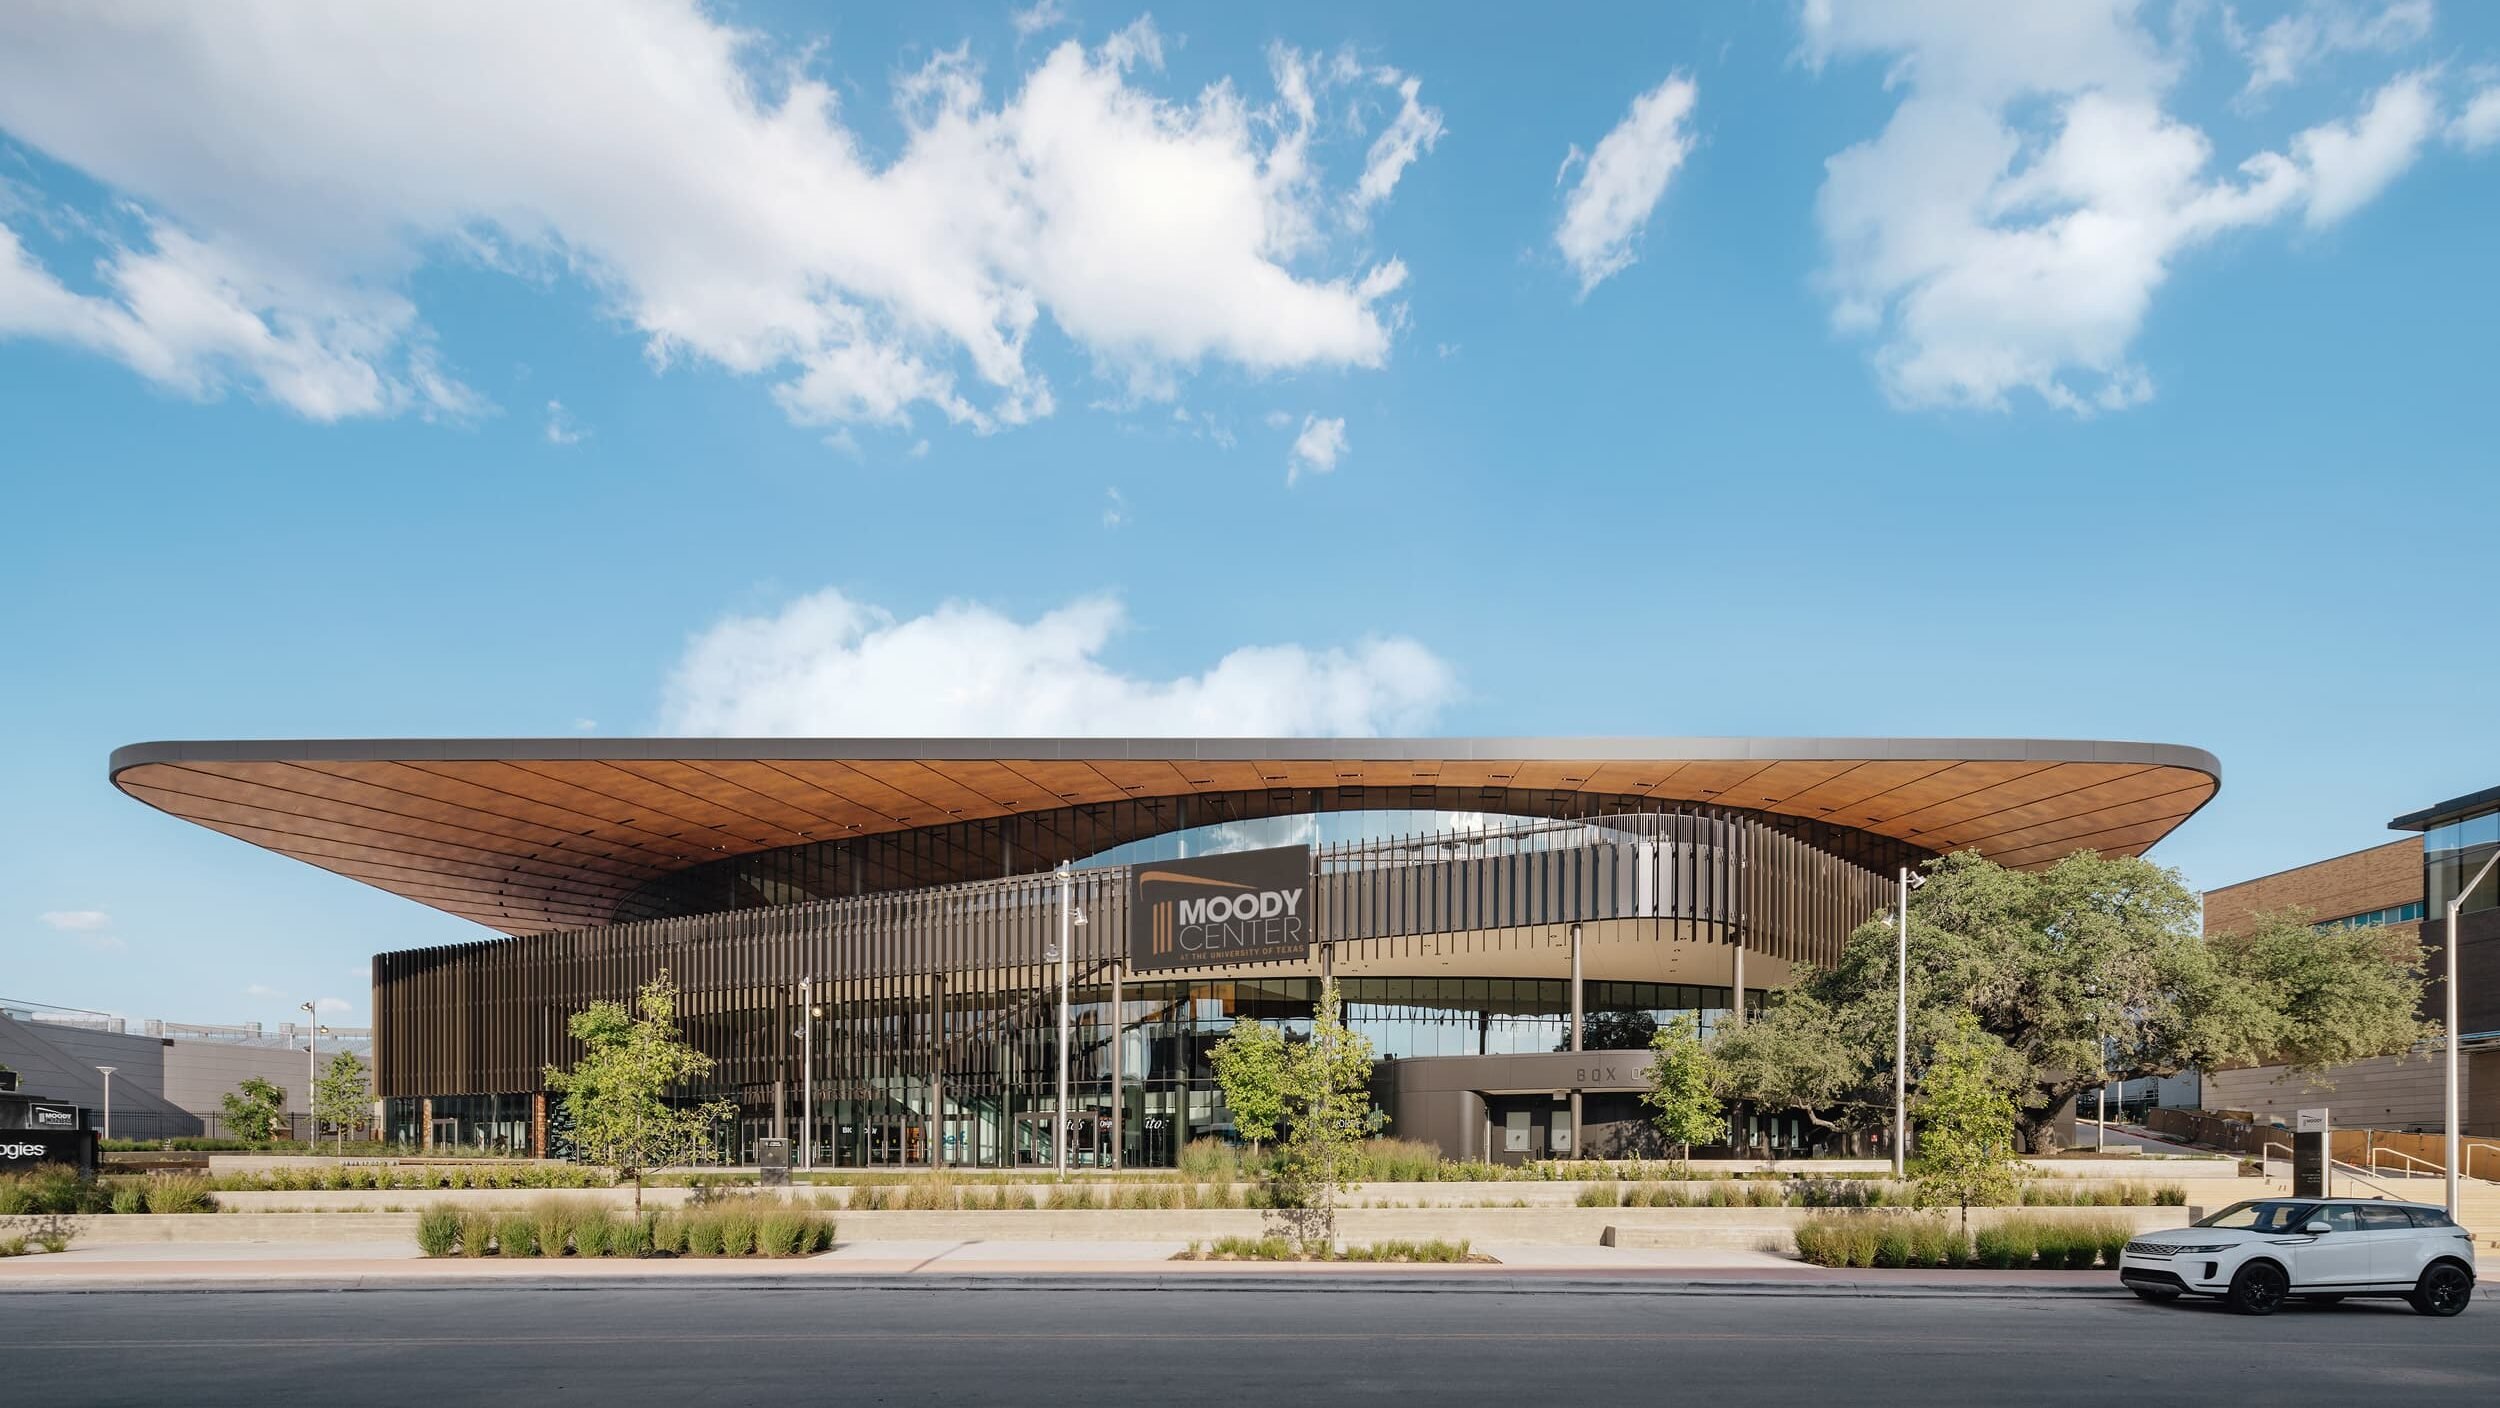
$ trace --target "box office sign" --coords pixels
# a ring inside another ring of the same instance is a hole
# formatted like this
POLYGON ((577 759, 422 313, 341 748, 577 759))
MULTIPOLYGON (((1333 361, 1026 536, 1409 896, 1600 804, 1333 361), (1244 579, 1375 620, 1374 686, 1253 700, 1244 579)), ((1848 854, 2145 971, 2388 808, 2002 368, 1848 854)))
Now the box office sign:
POLYGON ((1129 967, 1133 971, 1154 971, 1305 958, 1313 941, 1312 862, 1309 847, 1283 847, 1173 861, 1145 862, 1131 868, 1129 967))

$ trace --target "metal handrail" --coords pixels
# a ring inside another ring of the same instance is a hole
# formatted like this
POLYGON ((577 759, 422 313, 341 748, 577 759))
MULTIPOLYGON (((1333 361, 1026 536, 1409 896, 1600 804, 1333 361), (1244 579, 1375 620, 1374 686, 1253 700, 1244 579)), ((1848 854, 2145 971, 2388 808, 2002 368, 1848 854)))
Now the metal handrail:
POLYGON ((2330 1165, 2343 1171, 2345 1175, 2377 1191, 2381 1197, 2388 1198, 2398 1201, 2415 1201, 2400 1193, 2394 1192, 2365 1175, 2359 1167, 2342 1161, 2330 1160, 2330 1165))
POLYGON ((2379 1161, 2383 1156, 2393 1156, 2408 1164, 2429 1170, 2432 1175, 2444 1175, 2444 1166, 2405 1153, 2400 1150, 2379 1147, 2374 1145, 2369 1150, 2368 1166, 2371 1172, 2380 1172, 2379 1161))
MULTIPOLYGON (((2380 1196, 2398 1201, 2411 1201, 2402 1194, 2392 1191, 2367 1175, 2380 1171, 2373 1168, 2366 1171, 2360 1167, 2340 1160, 2329 1159, 2330 1170, 2340 1170, 2346 1175, 2375 1190, 2380 1196)), ((2292 1147, 2276 1141, 2267 1141, 2261 1145, 2259 1159, 2266 1168, 2266 1176, 2270 1178, 2274 1150, 2282 1150, 2285 1164, 2292 1164, 2292 1147)))

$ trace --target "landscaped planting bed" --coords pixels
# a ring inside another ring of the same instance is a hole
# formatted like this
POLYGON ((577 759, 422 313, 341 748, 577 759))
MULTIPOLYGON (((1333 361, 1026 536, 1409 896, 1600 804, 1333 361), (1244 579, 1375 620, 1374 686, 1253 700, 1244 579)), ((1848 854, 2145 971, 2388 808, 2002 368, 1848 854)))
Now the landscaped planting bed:
POLYGON ((806 1256, 832 1248, 835 1222, 823 1213, 777 1200, 737 1199, 700 1207, 628 1215, 549 1199, 521 1209, 432 1209, 418 1217, 417 1238, 420 1251, 428 1257, 748 1257, 806 1256))
POLYGON ((1871 1213, 1810 1218, 1795 1229, 1795 1243, 1802 1260, 1824 1267, 2055 1270, 2115 1269, 2134 1228, 2116 1218, 2064 1219, 2011 1216, 1988 1223, 1969 1234, 1947 1216, 1905 1213, 1871 1213))

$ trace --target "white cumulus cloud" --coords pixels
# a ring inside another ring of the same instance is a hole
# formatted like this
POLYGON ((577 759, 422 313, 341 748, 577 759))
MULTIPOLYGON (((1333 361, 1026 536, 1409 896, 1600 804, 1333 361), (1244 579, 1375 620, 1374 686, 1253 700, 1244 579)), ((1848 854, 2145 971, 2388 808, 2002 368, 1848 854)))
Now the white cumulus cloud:
POLYGON ((1556 176, 1558 183, 1577 165, 1580 177, 1568 193, 1553 239, 1577 276, 1583 298, 1596 285, 1634 262, 1633 246, 1695 142, 1688 125, 1697 99, 1697 86, 1688 76, 1672 75, 1635 99, 1625 117, 1585 155, 1574 145, 1556 176))
MULTIPOLYGON (((105 249, 90 288, 55 273, 86 255, 38 256, 0 225, 0 332, 87 347, 185 395, 239 388, 320 420, 404 412, 474 416, 485 402, 441 367, 411 289, 420 268, 447 263, 587 282, 660 367, 694 361, 769 380, 784 412, 801 423, 901 423, 928 412, 985 431, 1050 414, 1057 402, 1030 344, 1046 319, 1104 374, 1152 388, 1208 360, 1259 371, 1380 366, 1388 357, 1405 265, 1360 260, 1331 239, 1332 212, 1381 200, 1439 127, 1402 86, 1400 116, 1353 177, 1331 181, 1323 151, 1346 134, 1319 121, 1317 95, 1363 75, 1277 49, 1263 100, 1229 76, 1177 97, 1156 90, 1164 45, 1143 19, 1092 47, 1066 38, 996 85, 964 47, 939 53, 894 80, 895 137, 864 137, 847 92, 814 68, 831 54, 738 29, 699 0, 563 0, 336 6, 248 0, 203 7, 149 0, 34 0, 0 8, 0 132, 98 180, 137 212, 105 249)), ((1056 8, 1024 11, 1028 35, 1056 8)))
POLYGON ((1288 461, 1288 484, 1296 482, 1303 473, 1333 473, 1348 447, 1344 418, 1323 418, 1311 415, 1305 417, 1302 427, 1291 445, 1288 461))
POLYGON ((1116 598, 1084 598, 1026 621, 971 603, 951 603, 919 617, 902 618, 829 589, 791 601, 770 615, 725 617, 693 639, 664 687, 663 717, 668 728, 690 734, 740 736, 1352 736, 1421 731, 1457 693, 1449 665, 1414 640, 1390 636, 1325 650, 1290 644, 1239 647, 1198 673, 1155 679, 1119 671, 1101 658, 1127 621, 1116 598))
POLYGON ((110 922, 109 913, 98 910, 58 910, 45 912, 38 916, 40 922, 53 929, 68 932, 91 932, 106 928, 110 922))
POLYGON ((2309 0, 2298 9, 2278 17, 2252 33, 2243 26, 2234 8, 2224 11, 2224 31, 2232 47, 2246 60, 2251 70, 2242 97, 2252 99, 2271 89, 2296 83, 2323 61, 2341 52, 2397 51, 2426 39, 2433 25, 2436 10, 2430 0, 2396 0, 2383 4, 2354 3, 2350 0, 2309 0))
POLYGON ((2448 130, 2449 139, 2470 152, 2481 152, 2500 142, 2500 83, 2491 83, 2472 94, 2448 130))
POLYGON ((2217 174, 2209 137, 2165 108, 2184 61, 2148 30, 2130 0, 2050 5, 1987 5, 1948 0, 1809 0, 1804 11, 1807 59, 1818 67, 1845 56, 1882 58, 1898 102, 1882 133, 1829 159, 1817 209, 1829 256, 1823 275, 1838 329, 1875 339, 1874 362, 1886 392, 1901 406, 2001 408, 2019 391, 2074 412, 2117 409, 2149 398, 2154 385, 2131 351, 2152 299, 2181 256, 2230 232, 2266 225, 2297 212, 2313 227, 2348 217, 2411 163, 2437 118, 2428 72, 2399 75, 2377 90, 2351 119, 2314 126, 2217 174))

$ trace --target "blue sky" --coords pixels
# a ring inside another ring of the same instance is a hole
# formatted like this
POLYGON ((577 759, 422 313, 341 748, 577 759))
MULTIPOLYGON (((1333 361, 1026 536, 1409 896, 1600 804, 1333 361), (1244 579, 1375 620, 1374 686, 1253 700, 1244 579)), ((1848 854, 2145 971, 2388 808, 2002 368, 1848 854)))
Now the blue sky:
POLYGON ((34 4, 0 19, 0 629, 13 687, 0 691, 0 995, 187 1020, 281 1019, 314 995, 361 1022, 365 956, 480 930, 151 812, 106 786, 108 751, 146 738, 714 732, 1334 732, 2087 736, 2192 743, 2224 760, 2222 796, 2156 853, 2205 887, 2381 841, 2388 816, 2495 781, 2493 620, 2495 228, 2500 211, 2500 13, 2464 3, 1597 6, 1532 21, 1511 7, 784 6, 633 3, 316 11, 307 7, 34 4))

